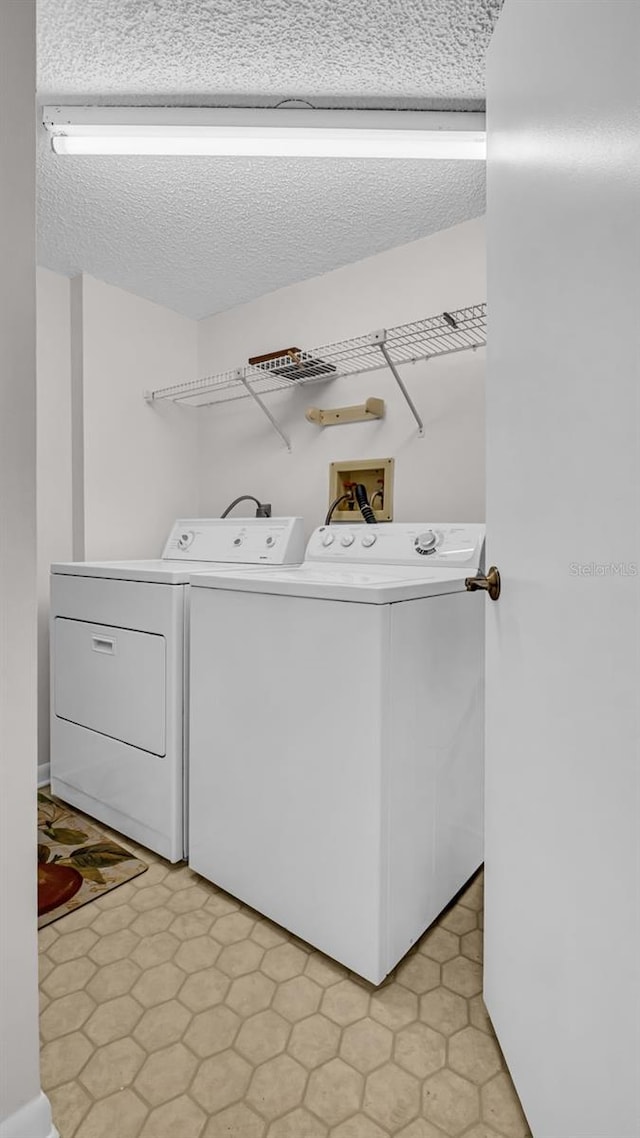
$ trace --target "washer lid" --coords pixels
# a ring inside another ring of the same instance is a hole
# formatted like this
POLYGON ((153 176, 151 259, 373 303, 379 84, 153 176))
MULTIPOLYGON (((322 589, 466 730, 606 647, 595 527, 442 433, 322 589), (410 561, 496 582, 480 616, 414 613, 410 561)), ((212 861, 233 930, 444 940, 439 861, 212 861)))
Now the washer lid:
POLYGON ((262 571, 258 574, 240 570, 232 572, 222 570, 214 574, 200 574, 192 580, 192 588, 206 588, 244 592, 346 601, 375 604, 392 603, 465 591, 464 579, 468 574, 460 570, 429 570, 403 566, 356 564, 321 564, 307 561, 302 566, 262 571))

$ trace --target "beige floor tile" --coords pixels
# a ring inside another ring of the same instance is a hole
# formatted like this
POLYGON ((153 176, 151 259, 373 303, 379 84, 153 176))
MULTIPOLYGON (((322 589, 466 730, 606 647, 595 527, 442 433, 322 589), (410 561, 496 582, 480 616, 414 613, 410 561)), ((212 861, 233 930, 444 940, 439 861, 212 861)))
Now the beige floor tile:
POLYGON ((206 1114, 188 1097, 183 1095, 167 1103, 152 1110, 147 1119, 140 1134, 140 1138, 199 1138, 207 1120, 206 1114))
POLYGON ((425 1079, 444 1066, 446 1061, 446 1038, 422 1022, 415 1022, 398 1031, 395 1037, 394 1057, 397 1064, 420 1079, 425 1079))
POLYGON ((124 1037, 97 1049, 82 1071, 80 1081, 94 1099, 104 1098, 131 1084, 145 1060, 145 1054, 141 1047, 130 1037, 124 1037))
POLYGON ((284 943, 288 940, 288 935, 284 930, 264 919, 258 919, 255 924, 251 934, 251 939, 266 949, 272 948, 284 943))
POLYGON ((308 977, 300 975, 281 983, 278 987, 273 999, 273 1008, 286 1019, 292 1023, 308 1017, 317 1011, 323 996, 323 989, 308 977))
POLYGON ((442 981, 444 986, 466 998, 479 994, 482 990, 482 969, 480 965, 466 957, 460 956, 442 965, 442 981))
POLYGON ((97 1006, 85 991, 79 991, 52 1001, 40 1017, 40 1029, 43 1040, 48 1041, 77 1030, 81 1028, 97 1006))
POLYGON ((77 1130, 75 1138, 127 1138, 138 1138, 139 1132, 148 1112, 147 1108, 131 1090, 127 1088, 93 1105, 77 1130))
POLYGON ((139 942, 139 936, 130 929, 126 928, 100 937, 95 945, 90 949, 88 954, 93 961, 100 966, 105 965, 132 955, 139 942))
POLYGON ((184 1093, 192 1080, 198 1065, 196 1057, 181 1043, 175 1043, 153 1054, 147 1058, 137 1076, 134 1086, 137 1093, 151 1106, 158 1106, 184 1093))
POLYGON ((253 1072, 252 1066, 234 1051, 229 1049, 202 1062, 198 1070, 191 1088, 191 1095, 202 1108, 210 1114, 218 1113, 228 1106, 244 1098, 253 1072))
POLYGON ((217 918, 236 912, 240 909, 240 903, 233 898, 221 893, 214 892, 208 898, 204 905, 205 910, 217 918))
POLYGON ((421 1103, 420 1099, 421 1085, 419 1080, 394 1063, 387 1063, 367 1077, 364 1099, 364 1112, 381 1125, 392 1131, 404 1126, 417 1116, 420 1110, 421 1103))
POLYGON ((462 935, 477 927, 477 918, 476 913, 458 903, 453 906, 439 919, 438 924, 445 929, 458 935, 462 935))
POLYGON ((321 1065, 337 1055, 340 1042, 340 1029, 337 1024, 320 1014, 315 1014, 295 1024, 292 1030, 287 1047, 288 1052, 297 1060, 306 1067, 311 1069, 321 1065))
POLYGON ((203 1138, 262 1138, 266 1134, 267 1123, 244 1104, 238 1104, 225 1109, 211 1118, 203 1134, 203 1138))
POLYGON ((98 1005, 86 1023, 84 1029, 85 1033, 95 1046, 100 1046, 131 1034, 143 1014, 143 1009, 130 995, 124 995, 98 1005))
POLYGON ((459 1074, 477 1084, 483 1084, 500 1072, 502 1065, 502 1057, 496 1042, 490 1036, 474 1027, 470 1026, 451 1037, 449 1044, 448 1062, 450 1067, 459 1074))
POLYGON ((135 922, 136 918, 136 912, 129 904, 124 904, 114 909, 99 913, 92 923, 91 928, 93 932, 102 936, 117 932, 127 927, 135 922))
POLYGON ((357 1114, 348 1119, 330 1131, 330 1138, 387 1138, 387 1131, 383 1131, 378 1124, 363 1114, 357 1114))
POLYGON ((530 1138, 481 996, 482 888, 475 880, 378 989, 181 866, 171 867, 153 856, 148 873, 63 919, 40 933, 42 1069, 62 1138, 459 1138, 530 1138))
POLYGON ((486 1124, 483 1121, 475 1125, 469 1130, 465 1132, 464 1138, 501 1138, 503 1137, 486 1124))
POLYGON ((461 937, 461 954, 480 964, 483 959, 483 933, 481 929, 477 929, 469 932, 461 937))
POLYGON ((93 966, 95 973, 87 986, 87 990, 96 1002, 104 1002, 129 992, 132 987, 141 975, 141 970, 133 961, 125 959, 103 967, 98 970, 93 966))
POLYGON ((450 1135, 455 1136, 462 1134, 471 1124, 479 1120, 480 1114, 479 1090, 465 1079, 447 1068, 438 1072, 425 1082, 423 1090, 423 1115, 450 1135))
POLYGON ((364 1085, 364 1078, 341 1058, 336 1058, 311 1072, 305 1097, 305 1105, 328 1124, 335 1126, 356 1112, 360 1106, 364 1085))
POLYGON ((41 1080, 42 1086, 45 1091, 76 1078, 94 1053, 94 1049, 88 1039, 81 1032, 77 1031, 45 1044, 41 1051, 41 1080))
POLYGON ((171 962, 166 962, 144 971, 132 989, 132 995, 145 1007, 150 1007, 173 998, 179 991, 185 981, 185 973, 171 962))
POLYGON ((245 940, 250 936, 255 923, 251 919, 239 912, 231 912, 218 918, 211 931, 216 941, 224 945, 228 945, 245 940))
MULTIPOLYGON (((207 1058, 232 1046, 240 1028, 242 1021, 238 1015, 225 1005, 219 1005, 198 1014, 192 1018, 183 1039, 185 1043, 199 1058, 207 1058)), ((250 1019, 244 1024, 245 1028, 251 1023, 250 1019)))
POLYGON ((235 1048, 240 1054, 255 1066, 272 1058, 284 1051, 292 1026, 276 1012, 272 1010, 265 1010, 246 1020, 240 1029, 235 1042, 235 1048))
POLYGON ((92 1100, 83 1087, 76 1080, 49 1091, 48 1095, 57 1128, 62 1138, 73 1138, 78 1126, 92 1104, 92 1100))
POLYGON ((226 1001, 228 1005, 240 1015, 246 1018, 268 1007, 276 990, 276 983, 259 972, 234 980, 231 984, 226 1001))
POLYGON ((39 953, 46 952, 53 943, 57 940, 60 935, 54 924, 50 924, 39 931, 38 936, 38 949, 39 953))
POLYGON ((278 983, 289 980, 303 972, 307 964, 308 959, 306 954, 299 948, 289 943, 286 943, 269 949, 265 953, 261 968, 264 973, 278 983))
POLYGON ((396 1138, 447 1138, 444 1132, 429 1122, 422 1118, 418 1118, 411 1123, 405 1128, 398 1132, 396 1138))
POLYGON ((175 953, 175 963, 187 973, 197 972, 213 966, 222 951, 221 946, 210 936, 203 935, 186 940, 179 944, 175 953))
POLYGON ((183 891, 175 890, 166 905, 176 914, 181 914, 201 908, 209 898, 209 891, 197 885, 194 885, 183 891))
POLYGON ((59 936, 51 945, 48 951, 49 957, 56 965, 88 955, 98 940, 98 933, 91 928, 87 927, 78 931, 59 936))
POLYGON ((472 1025, 486 1032, 492 1036, 494 1035, 492 1024, 483 999, 482 995, 477 995, 468 1001, 470 1021, 472 1025))
POLYGON ((133 1032, 134 1039, 149 1053, 159 1050, 179 1041, 185 1031, 192 1021, 190 1012, 184 1005, 174 1000, 170 1000, 147 1009, 139 1020, 133 1032))
POLYGON ((136 892, 135 891, 130 899, 130 903, 135 910, 139 912, 144 912, 155 908, 160 905, 168 905, 168 902, 172 899, 173 895, 164 885, 161 884, 142 887, 136 892))
POLYGON ((214 922, 214 917, 204 909, 195 909, 175 917, 169 927, 170 933, 180 941, 187 940, 208 934, 214 922))
POLYGON ((222 1002, 230 987, 230 979, 214 967, 191 975, 186 979, 179 992, 180 1001, 186 1005, 192 1012, 198 1012, 222 1002))
POLYGON ((150 936, 168 929, 176 919, 175 914, 163 906, 138 914, 133 921, 130 926, 133 932, 142 937, 150 936))
POLYGON ((216 965, 220 970, 233 979, 254 971, 258 968, 264 954, 264 950, 254 942, 248 939, 225 946, 220 953, 216 965))
POLYGON ((369 1002, 369 996, 366 990, 348 978, 339 982, 326 990, 322 999, 321 1010, 324 1015, 343 1027, 364 1017, 367 1013, 369 1002))
POLYGON ((307 1078, 307 1071, 288 1055, 279 1055, 257 1068, 251 1080, 246 1096, 248 1104, 265 1119, 271 1121, 301 1104, 307 1078))
POLYGON ((399 965, 396 971, 396 981, 419 996, 440 985, 440 966, 438 962, 419 953, 415 953, 399 965))
POLYGON ((393 982, 387 986, 374 993, 371 998, 371 1016, 379 1022, 395 1031, 411 1022, 417 1018, 419 1005, 417 995, 397 983, 393 982))
POLYGON ((444 988, 440 988, 424 995, 420 1001, 420 1019, 436 1030, 445 1035, 450 1035, 466 1026, 469 1017, 467 1002, 460 996, 444 988))
MULTIPOLYGON (((97 965, 87 957, 76 960, 71 960, 53 967, 42 982, 43 989, 48 996, 55 999, 83 989, 97 970, 97 965)), ((41 964, 46 957, 41 957, 41 964)))
POLYGON ((367 1016, 344 1029, 340 1048, 340 1057, 365 1076, 376 1068, 389 1060, 393 1050, 394 1034, 387 1028, 367 1016))
POLYGON ((267 1133, 267 1138, 327 1138, 328 1127, 303 1108, 297 1108, 270 1124, 267 1133))
POLYGON ((419 952, 440 963, 444 963, 448 960, 460 954, 460 941, 459 937, 445 928, 438 925, 430 930, 421 940, 418 948, 419 952))
POLYGON ((347 970, 341 965, 320 953, 313 952, 308 956, 304 974, 324 988, 329 987, 344 979, 347 975, 347 970))
POLYGON ((523 1114, 514 1089, 508 1076, 503 1071, 481 1089, 482 1115, 485 1122, 497 1130, 507 1138, 527 1138, 528 1128, 526 1120, 523 1114))
POLYGON ((181 945, 181 941, 169 931, 164 930, 140 938, 131 953, 131 957, 143 970, 168 961, 174 957, 181 945))

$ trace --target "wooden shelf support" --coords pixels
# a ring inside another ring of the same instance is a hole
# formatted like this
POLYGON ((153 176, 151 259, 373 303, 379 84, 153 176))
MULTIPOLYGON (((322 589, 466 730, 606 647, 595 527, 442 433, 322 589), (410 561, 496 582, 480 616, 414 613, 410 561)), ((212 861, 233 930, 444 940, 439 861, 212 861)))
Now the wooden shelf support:
POLYGON ((314 407, 308 408, 306 412, 307 420, 322 427, 381 419, 385 416, 385 403, 382 399, 371 397, 362 404, 330 409, 322 409, 314 407))

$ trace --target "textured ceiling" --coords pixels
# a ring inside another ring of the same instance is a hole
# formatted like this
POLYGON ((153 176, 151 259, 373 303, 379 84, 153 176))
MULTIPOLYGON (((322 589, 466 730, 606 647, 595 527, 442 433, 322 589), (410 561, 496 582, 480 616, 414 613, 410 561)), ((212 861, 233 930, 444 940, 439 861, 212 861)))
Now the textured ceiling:
MULTIPOLYGON (((39 262, 69 276, 81 270, 197 318, 468 219, 484 212, 484 164, 186 158, 63 158, 54 156, 42 129, 39 140, 39 262)), ((39 102, 187 103, 272 105, 284 98, 306 98, 316 105, 383 106, 475 110, 484 107, 484 55, 502 0, 185 0, 38 0, 39 102)))

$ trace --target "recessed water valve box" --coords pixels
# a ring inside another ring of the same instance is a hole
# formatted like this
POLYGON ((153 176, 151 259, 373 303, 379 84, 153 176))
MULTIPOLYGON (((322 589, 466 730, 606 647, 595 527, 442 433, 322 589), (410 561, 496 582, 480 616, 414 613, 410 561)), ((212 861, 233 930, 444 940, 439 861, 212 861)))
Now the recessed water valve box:
MULTIPOLYGON (((360 483, 365 486, 369 500, 378 522, 393 521, 393 488, 394 458, 367 460, 339 461, 330 463, 329 505, 342 495, 347 493, 352 485, 360 483)), ((362 515, 356 503, 344 501, 333 512, 332 522, 363 522, 362 515)))

